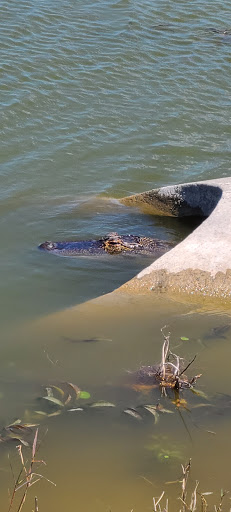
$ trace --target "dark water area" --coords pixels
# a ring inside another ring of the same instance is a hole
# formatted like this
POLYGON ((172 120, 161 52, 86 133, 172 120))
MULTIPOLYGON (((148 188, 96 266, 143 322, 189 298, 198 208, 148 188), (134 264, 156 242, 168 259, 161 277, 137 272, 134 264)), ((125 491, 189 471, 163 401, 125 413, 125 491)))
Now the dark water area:
MULTIPOLYGON (((112 291, 150 263, 152 258, 60 258, 38 251, 37 246, 46 240, 83 240, 99 238, 110 232, 148 236, 178 243, 196 227, 198 221, 151 216, 119 204, 120 197, 165 185, 230 176, 230 88, 230 3, 186 2, 171 3, 146 0, 140 4, 136 0, 74 1, 13 0, 1 2, 0 73, 1 113, 0 120, 1 141, 0 150, 1 323, 2 329, 0 368, 1 426, 6 425, 18 418, 33 417, 37 398, 49 386, 71 381, 90 392, 92 400, 108 400, 116 403, 116 407, 102 411, 86 411, 79 415, 64 410, 61 414, 41 421, 41 433, 48 425, 49 431, 40 449, 47 463, 44 474, 56 483, 56 487, 40 481, 36 490, 41 504, 39 509, 102 511, 152 510, 152 496, 158 496, 164 488, 173 498, 176 487, 165 488, 165 482, 175 480, 180 476, 180 464, 193 457, 193 479, 199 479, 204 491, 231 487, 229 480, 229 438, 230 424, 229 399, 219 408, 213 396, 230 391, 229 360, 230 330, 223 335, 213 329, 229 324, 229 311, 180 304, 153 297, 150 303, 138 300, 106 307, 93 304, 62 313, 67 308, 112 291), (188 435, 177 411, 155 424, 152 418, 139 422, 121 413, 125 407, 135 407, 145 400, 159 400, 156 395, 145 396, 122 385, 125 372, 159 359, 163 340, 160 329, 168 324, 174 347, 179 344, 180 355, 187 360, 196 353, 195 371, 203 374, 198 384, 214 405, 214 413, 204 414, 205 408, 194 409, 196 397, 190 395, 191 417, 184 412, 192 440, 188 435), (72 343, 64 340, 95 338, 113 340, 90 343, 72 343), (200 423, 196 411, 203 410, 201 430, 193 425, 200 423), (170 456, 163 460, 163 445, 170 456)), ((8 445, 0 446, 1 491, 0 496, 1 509, 7 509, 7 491, 11 477, 7 459, 8 445)), ((24 510, 32 511, 33 487, 24 510)), ((13 463, 18 464, 15 446, 9 446, 13 463)))

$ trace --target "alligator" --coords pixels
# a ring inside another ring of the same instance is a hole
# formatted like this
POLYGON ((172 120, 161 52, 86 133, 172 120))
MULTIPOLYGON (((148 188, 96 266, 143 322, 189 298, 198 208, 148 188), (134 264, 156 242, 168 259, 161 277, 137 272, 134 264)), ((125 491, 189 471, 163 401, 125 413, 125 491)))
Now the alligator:
POLYGON ((150 238, 132 235, 120 235, 117 233, 109 233, 108 235, 99 239, 93 240, 69 241, 65 241, 55 242, 47 241, 39 245, 39 249, 56 255, 73 257, 82 256, 101 256, 106 254, 111 255, 119 254, 126 255, 152 255, 157 258, 174 247, 174 244, 171 242, 150 238))

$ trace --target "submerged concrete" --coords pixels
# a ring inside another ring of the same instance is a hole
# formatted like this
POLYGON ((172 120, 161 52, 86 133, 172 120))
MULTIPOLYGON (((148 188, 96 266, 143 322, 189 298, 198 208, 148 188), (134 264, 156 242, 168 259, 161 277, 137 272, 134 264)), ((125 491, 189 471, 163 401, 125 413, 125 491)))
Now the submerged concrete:
POLYGON ((139 207, 143 210, 155 214, 177 216, 199 215, 205 218, 204 222, 183 241, 170 251, 161 257, 115 292, 125 291, 132 293, 140 293, 159 292, 197 294, 213 297, 231 298, 231 178, 219 179, 164 187, 121 199, 123 204, 139 207))

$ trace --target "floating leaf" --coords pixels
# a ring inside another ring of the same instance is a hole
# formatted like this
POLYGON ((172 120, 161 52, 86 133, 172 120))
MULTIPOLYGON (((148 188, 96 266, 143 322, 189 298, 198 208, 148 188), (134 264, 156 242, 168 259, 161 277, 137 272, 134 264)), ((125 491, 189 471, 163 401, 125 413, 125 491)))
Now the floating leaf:
POLYGON ((196 389, 192 387, 193 388, 190 388, 192 392, 198 396, 199 396, 207 400, 208 400, 208 397, 203 391, 199 390, 196 389))
POLYGON ((190 338, 186 337, 183 336, 179 338, 183 341, 189 341, 189 339, 190 338))
POLYGON ((52 403, 61 407, 64 407, 64 404, 58 399, 54 397, 51 397, 47 396, 45 397, 41 397, 44 399, 52 403))
POLYGON ((10 426, 21 424, 21 420, 20 419, 16 419, 14 422, 4 428, 12 427, 10 426))
POLYGON ((62 389, 59 387, 53 385, 52 388, 58 392, 61 396, 63 398, 65 394, 63 390, 64 389, 62 389))
POLYGON ((95 402, 91 404, 90 403, 90 407, 116 407, 116 405, 110 402, 104 401, 97 401, 99 402, 95 402))
POLYGON ((33 411, 37 414, 47 416, 48 414, 46 412, 42 411, 33 411))
POLYGON ((10 439, 18 441, 20 441, 20 443, 27 447, 29 446, 29 443, 21 438, 17 436, 13 436, 15 437, 11 437, 10 439))
POLYGON ((89 399, 91 395, 90 394, 89 392, 85 391, 80 391, 79 398, 84 399, 89 399))
POLYGON ((145 408, 150 412, 154 411, 154 410, 158 413, 168 413, 173 414, 174 412, 174 411, 166 409, 159 403, 156 405, 152 405, 148 404, 143 406, 145 408))
POLYGON ((159 415, 157 411, 156 406, 150 406, 148 405, 143 407, 154 416, 155 424, 157 423, 159 419, 159 415))
POLYGON ((79 387, 76 385, 70 382, 66 383, 73 389, 71 390, 74 390, 76 397, 76 399, 80 398, 81 391, 79 387))
POLYGON ((83 411, 84 409, 80 407, 77 408, 69 409, 68 412, 83 411))
POLYGON ((31 423, 25 423, 24 422, 23 427, 30 428, 32 428, 37 426, 40 424, 35 423, 37 424, 31 423))
POLYGON ((195 408, 194 409, 196 408, 207 407, 215 407, 215 406, 214 404, 206 403, 199 403, 201 404, 196 404, 191 406, 191 408, 195 408))
POLYGON ((128 408, 123 411, 124 413, 129 415, 138 420, 143 420, 143 419, 140 413, 139 413, 133 408, 128 408))
POLYGON ((47 415, 48 417, 57 416, 61 414, 61 411, 59 410, 56 411, 47 415))
POLYGON ((66 406, 69 402, 70 404, 70 402, 72 398, 73 397, 69 394, 65 402, 65 404, 66 406))
POLYGON ((6 427, 5 428, 6 431, 9 431, 13 433, 20 431, 19 432, 30 430, 31 430, 30 427, 29 427, 25 425, 17 424, 14 424, 10 425, 6 427))

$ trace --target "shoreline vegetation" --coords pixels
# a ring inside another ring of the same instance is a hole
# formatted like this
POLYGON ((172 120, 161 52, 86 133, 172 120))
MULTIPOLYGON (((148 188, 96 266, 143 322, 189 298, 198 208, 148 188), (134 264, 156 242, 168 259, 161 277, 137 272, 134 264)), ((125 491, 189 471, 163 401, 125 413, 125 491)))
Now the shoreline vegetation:
MULTIPOLYGON (((212 491, 205 491, 201 492, 199 489, 199 482, 197 479, 194 484, 189 485, 189 479, 191 468, 191 458, 185 465, 181 464, 182 475, 180 479, 172 482, 165 482, 165 484, 179 484, 180 487, 178 496, 174 504, 171 504, 166 491, 162 491, 159 497, 153 497, 153 512, 171 512, 172 510, 180 512, 206 512, 212 510, 216 512, 231 511, 231 506, 224 508, 224 500, 230 492, 221 489, 218 504, 208 504, 208 498, 214 494, 212 491)), ((21 467, 16 478, 14 475, 14 470, 9 459, 10 466, 14 484, 13 488, 10 494, 10 501, 8 510, 5 512, 21 512, 24 508, 30 488, 35 484, 44 479, 49 483, 56 486, 54 482, 42 475, 39 470, 39 467, 46 464, 44 460, 37 460, 37 455, 40 445, 38 442, 38 427, 34 436, 30 458, 27 461, 24 456, 22 445, 15 446, 18 452, 21 467)), ((40 512, 38 497, 34 495, 34 508, 31 512, 40 512)), ((135 512, 135 508, 130 511, 135 512)))
MULTIPOLYGON (((208 496, 215 494, 211 491, 199 492, 199 481, 196 480, 192 489, 189 489, 189 479, 191 467, 191 459, 189 459, 189 462, 184 465, 181 465, 182 473, 182 477, 180 480, 173 482, 167 482, 170 484, 179 483, 180 485, 179 495, 176 501, 179 501, 179 505, 178 512, 205 512, 208 510, 213 510, 216 512, 223 512, 224 499, 229 493, 229 491, 225 491, 221 488, 219 501, 218 505, 213 504, 212 506, 207 503, 208 496)), ((169 500, 165 491, 163 491, 161 495, 157 498, 153 498, 153 512, 171 512, 172 507, 169 504, 169 500)), ((230 505, 226 510, 231 510, 230 505)), ((175 503, 173 509, 176 510, 175 503)))
MULTIPOLYGON (((56 484, 42 475, 39 471, 39 467, 46 464, 44 460, 37 460, 37 453, 39 449, 40 444, 38 442, 38 427, 35 432, 34 438, 32 444, 31 455, 29 459, 25 459, 23 451, 22 444, 16 446, 18 453, 21 465, 21 467, 16 478, 14 475, 14 470, 12 466, 9 458, 10 467, 14 483, 13 489, 10 495, 10 502, 9 507, 7 512, 13 511, 17 512, 21 512, 25 505, 29 489, 35 484, 41 480, 44 479, 50 483, 55 486, 56 484)), ((39 512, 38 498, 35 495, 34 502, 34 508, 33 512, 39 512)))

